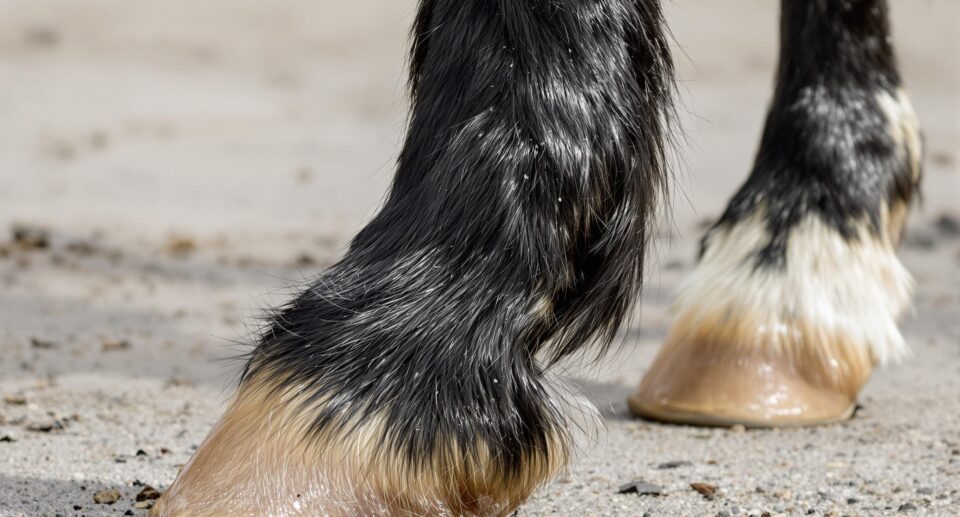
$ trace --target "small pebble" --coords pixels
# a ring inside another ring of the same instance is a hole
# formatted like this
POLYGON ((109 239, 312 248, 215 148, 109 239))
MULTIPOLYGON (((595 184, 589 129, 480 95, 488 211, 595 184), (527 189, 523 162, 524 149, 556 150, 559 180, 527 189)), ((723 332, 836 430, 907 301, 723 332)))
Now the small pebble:
POLYGON ((938 232, 945 236, 954 237, 960 236, 960 219, 951 215, 945 214, 937 218, 935 222, 935 226, 938 232))
POLYGON ((660 469, 673 469, 681 467, 691 466, 693 464, 689 461, 684 461, 672 461, 660 464, 657 468, 660 469))
POLYGON ((63 421, 58 419, 50 418, 48 419, 29 422, 25 425, 25 429, 29 431, 46 433, 63 430, 65 427, 63 421))
POLYGON ((899 512, 903 512, 914 511, 918 509, 918 508, 915 504, 911 503, 908 502, 900 506, 898 509, 899 512))
POLYGON ((120 499, 120 492, 115 489, 110 489, 106 490, 102 490, 95 493, 93 497, 94 501, 98 504, 113 504, 120 499))
POLYGON ((143 489, 138 493, 136 497, 136 501, 141 502, 141 501, 154 500, 159 498, 161 494, 158 490, 149 485, 145 485, 143 489))
POLYGON ((26 397, 20 394, 12 394, 4 396, 3 400, 5 404, 15 406, 21 406, 26 405, 27 401, 26 397))
POLYGON ((690 487, 708 499, 712 499, 717 495, 718 489, 715 485, 704 483, 696 482, 698 483, 691 483, 690 487))
POLYGON ((125 340, 107 340, 102 343, 102 350, 106 352, 122 350, 130 349, 130 342, 125 340))
POLYGON ((57 346, 55 342, 34 337, 29 340, 33 349, 43 349, 47 350, 56 348, 57 346))
POLYGON ((19 248, 27 250, 40 249, 45 249, 49 247, 49 232, 42 228, 30 226, 15 226, 12 231, 12 240, 19 248))
POLYGON ((626 494, 635 493, 639 495, 651 495, 658 496, 663 494, 664 487, 655 485, 639 480, 622 485, 618 490, 617 493, 622 494, 626 494))

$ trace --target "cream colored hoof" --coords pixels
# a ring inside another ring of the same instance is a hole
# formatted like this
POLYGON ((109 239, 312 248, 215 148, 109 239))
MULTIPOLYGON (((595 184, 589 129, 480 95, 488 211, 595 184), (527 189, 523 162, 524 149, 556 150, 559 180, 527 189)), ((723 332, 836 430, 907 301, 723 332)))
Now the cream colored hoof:
POLYGON ((310 432, 315 413, 301 390, 288 390, 253 378, 242 386, 222 418, 151 511, 149 517, 213 517, 228 516, 341 517, 366 516, 387 517, 421 515, 430 516, 499 517, 509 515, 567 461, 565 445, 557 441, 549 459, 531 452, 520 475, 509 476, 497 469, 486 446, 474 453, 456 449, 455 443, 415 465, 391 448, 384 419, 373 415, 360 422, 322 432, 310 432))
POLYGON ((773 427, 825 424, 845 420, 853 414, 857 394, 870 373, 871 367, 858 361, 855 367, 844 366, 844 359, 839 357, 813 362, 806 361, 796 362, 790 358, 763 353, 760 349, 691 341, 670 345, 660 353, 638 389, 629 397, 629 407, 635 415, 653 420, 696 425, 722 426, 773 427))
POLYGON ((757 266, 756 255, 771 240, 762 210, 756 215, 733 226, 717 227, 707 236, 701 262, 682 288, 673 309, 677 317, 665 343, 638 389, 628 400, 633 414, 662 421, 702 425, 787 426, 824 424, 850 418, 859 392, 875 367, 895 361, 909 353, 896 322, 908 305, 911 279, 893 253, 893 237, 873 235, 864 224, 857 239, 844 238, 812 215, 792 229, 783 266, 757 266))

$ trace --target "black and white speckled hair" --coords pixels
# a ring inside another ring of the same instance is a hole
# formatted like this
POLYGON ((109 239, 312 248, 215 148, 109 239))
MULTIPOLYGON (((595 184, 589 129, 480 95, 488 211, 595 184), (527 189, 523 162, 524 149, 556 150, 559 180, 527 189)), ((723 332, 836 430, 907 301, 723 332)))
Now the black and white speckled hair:
POLYGON ((336 514, 506 514, 565 463, 570 445, 563 403, 545 381, 545 369, 591 343, 607 345, 626 315, 641 285, 644 252, 653 215, 668 181, 664 155, 672 107, 673 69, 659 0, 421 0, 414 28, 410 80, 412 103, 409 126, 389 195, 379 214, 354 238, 345 256, 276 313, 246 365, 238 393, 228 411, 158 506, 155 515, 234 513, 299 515, 336 514))
POLYGON ((682 287, 675 305, 676 321, 661 352, 630 404, 636 414, 660 419, 705 424, 790 425, 821 423, 844 419, 852 413, 858 393, 875 365, 893 362, 908 353, 896 321, 909 305, 911 278, 895 255, 909 205, 918 193, 922 155, 920 130, 896 65, 886 0, 782 0, 780 57, 775 90, 753 170, 702 242, 699 265, 682 287))

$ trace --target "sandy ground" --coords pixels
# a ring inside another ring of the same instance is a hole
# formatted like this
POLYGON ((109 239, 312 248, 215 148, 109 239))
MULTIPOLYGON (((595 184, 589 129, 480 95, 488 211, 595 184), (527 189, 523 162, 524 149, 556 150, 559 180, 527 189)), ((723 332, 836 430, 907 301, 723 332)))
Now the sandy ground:
MULTIPOLYGON (((0 398, 0 515, 146 515, 133 505, 144 483, 165 489, 221 411, 237 366, 229 357, 241 351, 260 310, 285 299, 292 285, 337 258, 350 235, 374 212, 388 183, 404 120, 403 65, 405 34, 413 13, 412 0, 271 0, 168 0, 163 2, 0 0, 0 398), (121 494, 115 504, 96 504, 93 493, 112 488, 121 494)), ((667 330, 670 293, 691 267, 694 247, 705 221, 716 216, 749 167, 769 92, 775 56, 776 2, 769 0, 683 0, 668 7, 680 61, 686 143, 670 219, 662 224, 639 317, 623 334, 621 351, 597 367, 568 367, 569 376, 601 409, 606 421, 571 470, 522 508, 519 515, 791 515, 960 514, 960 231, 952 224, 960 218, 958 5, 956 0, 894 0, 896 35, 904 72, 927 134, 925 204, 912 215, 902 258, 917 279, 916 312, 902 326, 915 354, 907 363, 876 374, 861 397, 863 408, 850 423, 813 429, 743 431, 657 425, 628 418, 623 400, 643 373, 667 330), (619 486, 638 479, 665 487, 660 497, 615 494, 619 486), (717 485, 719 493, 709 500, 689 488, 694 481, 717 485)))

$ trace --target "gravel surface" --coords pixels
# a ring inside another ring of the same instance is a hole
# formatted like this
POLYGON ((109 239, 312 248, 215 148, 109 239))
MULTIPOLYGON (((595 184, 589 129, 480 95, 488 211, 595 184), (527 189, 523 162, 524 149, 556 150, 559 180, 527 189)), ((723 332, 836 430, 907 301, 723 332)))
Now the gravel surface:
MULTIPOLYGON (((94 0, 69 5, 51 0, 0 0, 0 247, 0 516, 146 515, 153 492, 165 489, 211 427, 231 390, 238 363, 261 309, 283 301, 295 283, 331 263, 384 195, 403 122, 403 41, 413 10, 411 0, 311 1, 206 0, 141 3, 94 0)), ((960 509, 960 235, 958 129, 958 4, 953 0, 893 0, 900 58, 925 130, 928 149, 923 206, 912 215, 901 257, 917 279, 916 312, 902 325, 915 357, 874 375, 861 397, 862 407, 848 423, 818 428, 775 430, 714 429, 654 424, 629 418, 624 399, 639 380, 668 329, 671 292, 689 270, 704 222, 717 215, 748 169, 766 105, 775 58, 776 2, 754 0, 692 0, 670 4, 670 21, 686 57, 681 57, 686 138, 671 219, 661 226, 638 316, 622 335, 620 350, 599 364, 571 363, 565 377, 597 405, 604 420, 584 442, 575 465, 521 509, 518 515, 959 515, 960 509)))

